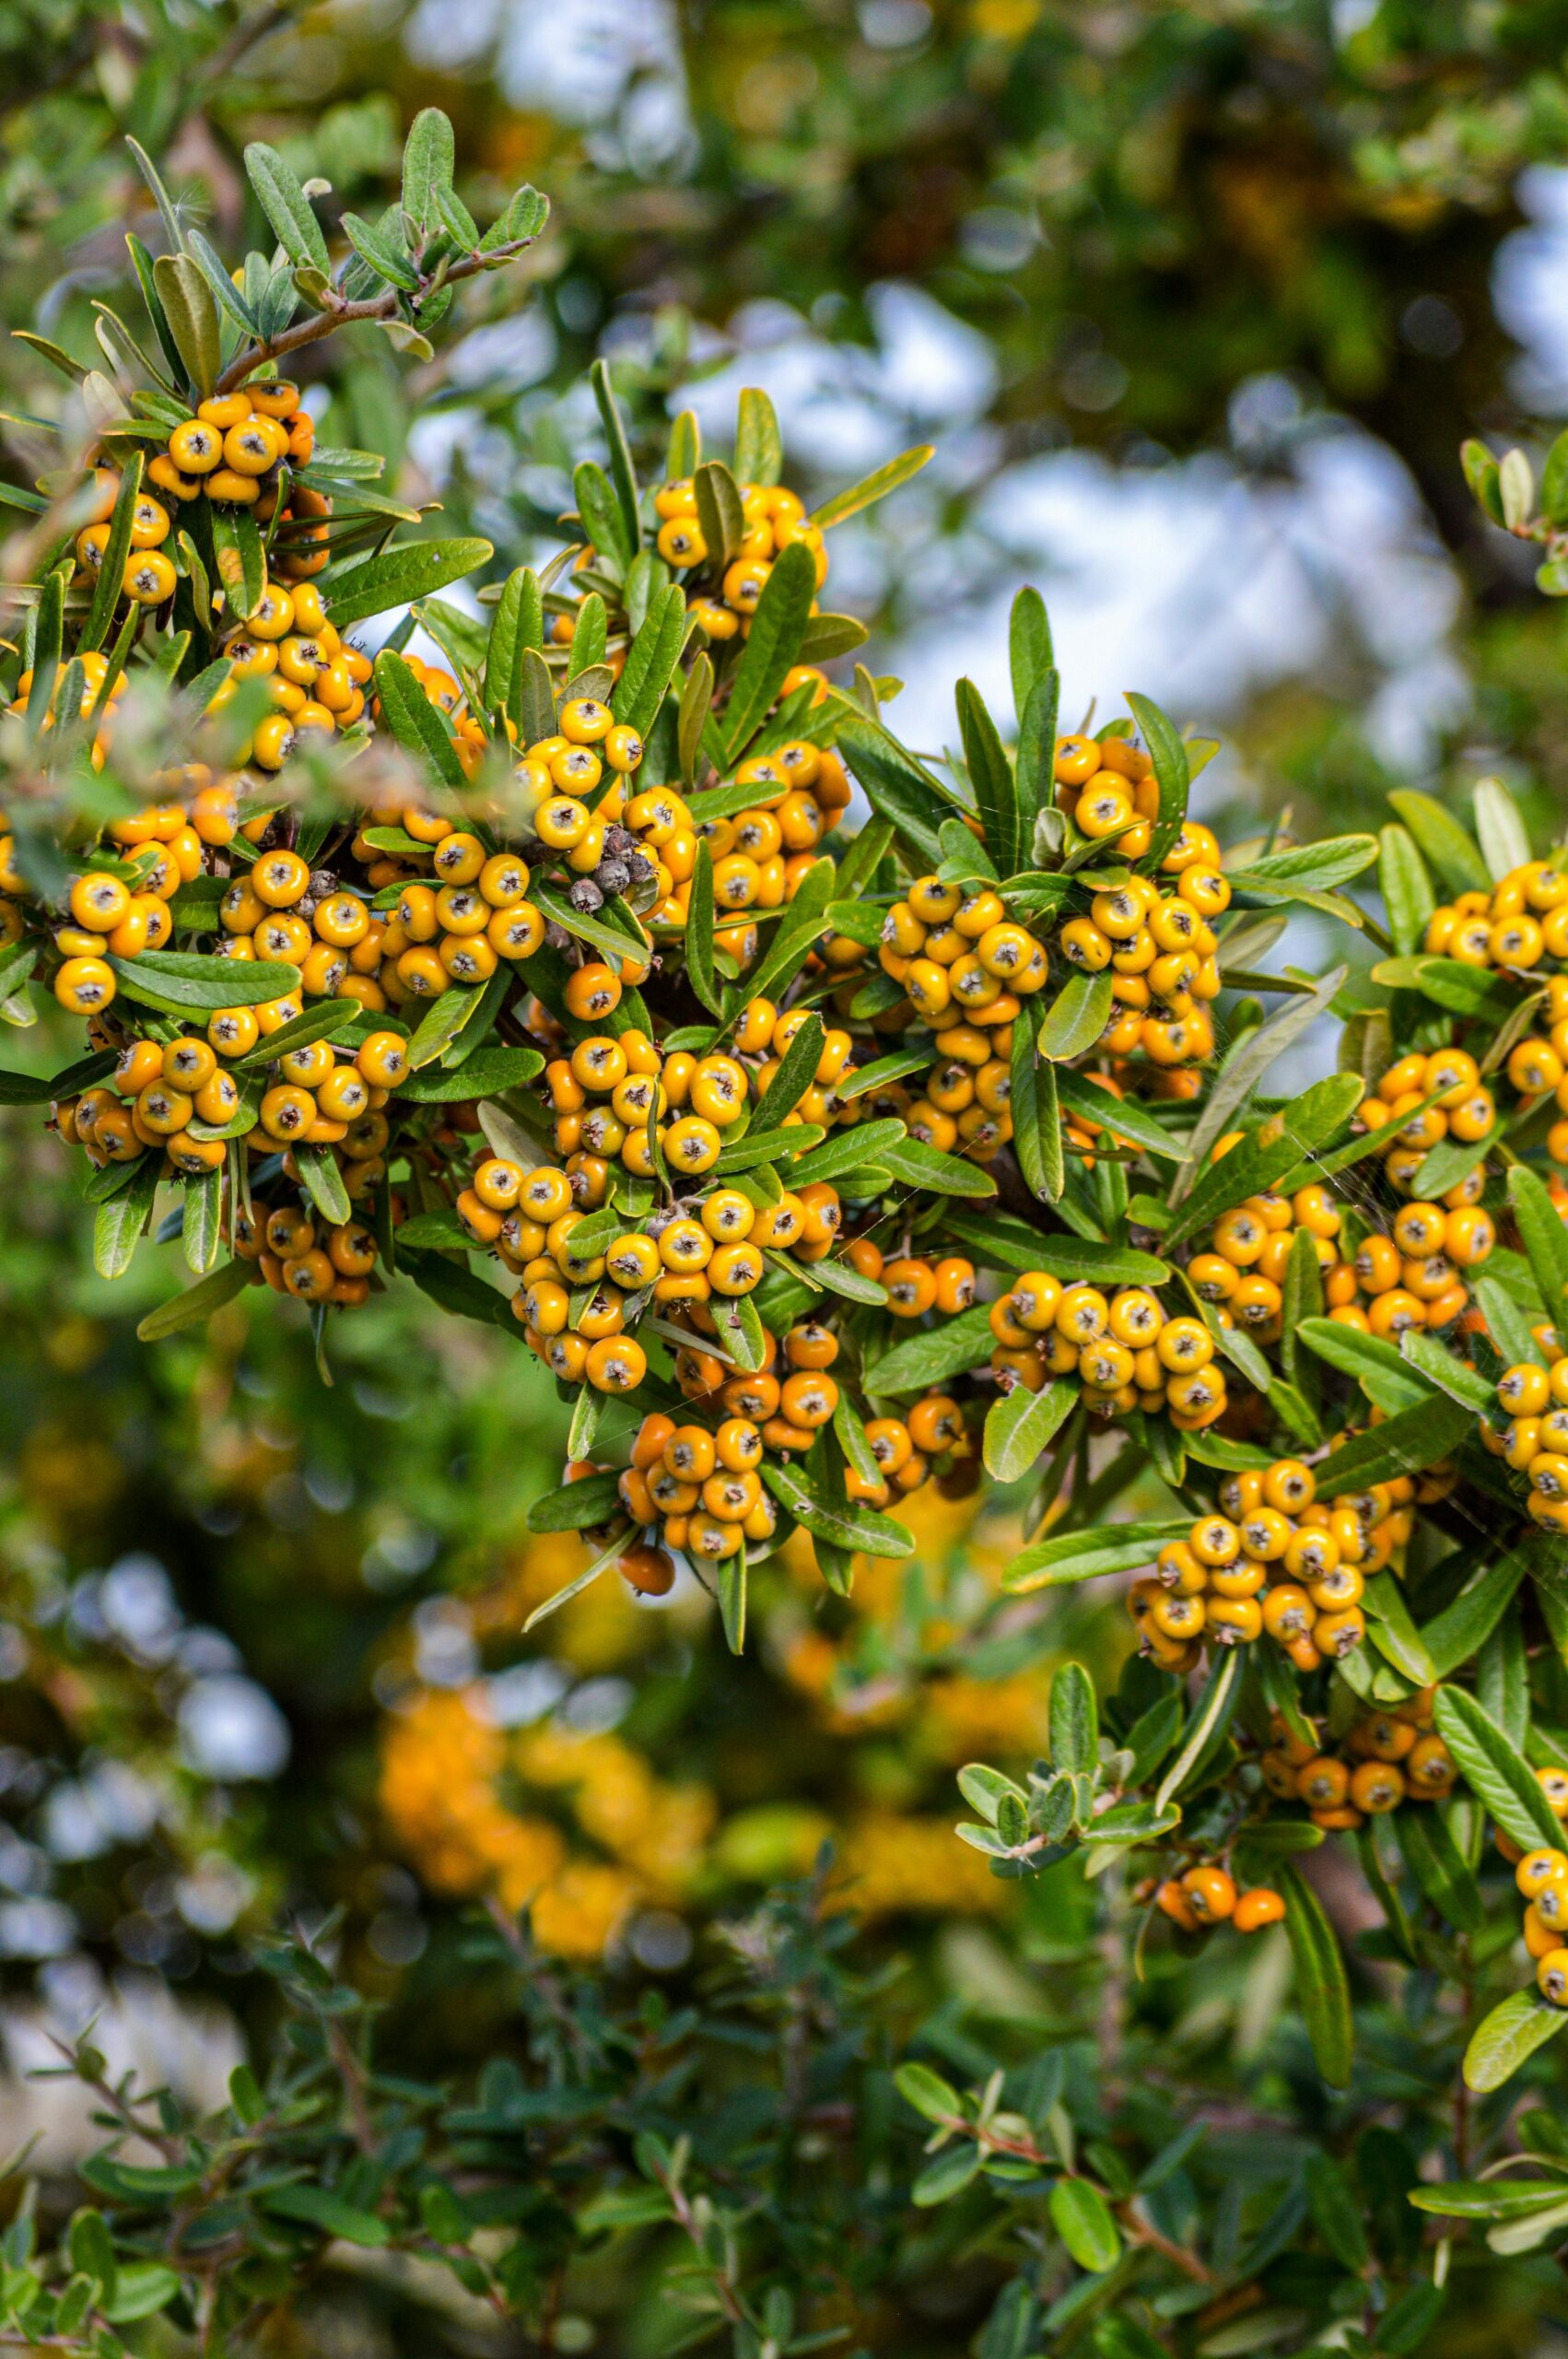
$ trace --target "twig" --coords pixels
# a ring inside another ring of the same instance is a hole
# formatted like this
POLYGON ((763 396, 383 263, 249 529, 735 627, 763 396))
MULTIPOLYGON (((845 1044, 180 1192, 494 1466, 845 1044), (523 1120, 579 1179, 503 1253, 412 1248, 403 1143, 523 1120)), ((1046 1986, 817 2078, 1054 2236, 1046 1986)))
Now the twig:
MULTIPOLYGON (((401 291, 390 288, 384 296, 350 300, 329 284, 322 293, 323 309, 315 315, 241 351, 218 376, 215 389, 219 394, 233 390, 260 365, 305 347, 350 324, 400 318, 401 291)), ((518 257, 536 241, 531 236, 508 241, 483 255, 476 252, 452 262, 436 277, 425 279, 409 299, 415 308, 424 297, 440 288, 476 276, 518 257)))

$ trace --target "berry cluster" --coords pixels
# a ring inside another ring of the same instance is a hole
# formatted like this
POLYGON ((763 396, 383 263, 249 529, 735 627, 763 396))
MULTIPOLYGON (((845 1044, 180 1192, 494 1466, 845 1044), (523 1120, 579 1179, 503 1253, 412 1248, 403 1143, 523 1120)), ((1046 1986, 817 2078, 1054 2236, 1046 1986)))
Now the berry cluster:
POLYGON ((1195 1520, 1187 1537, 1162 1547, 1153 1575, 1136 1581, 1127 1595, 1143 1649, 1166 1669, 1189 1669, 1204 1644, 1217 1648, 1248 1644, 1267 1633, 1304 1674, 1361 1645, 1366 1626, 1362 1603, 1366 1579, 1388 1566, 1413 1529, 1415 1503, 1439 1499, 1453 1484, 1452 1473, 1433 1469, 1417 1482, 1406 1477, 1319 1502, 1313 1468, 1298 1458, 1228 1474, 1220 1485, 1218 1511, 1195 1520))
POLYGON ((1261 1755, 1260 1767, 1268 1790, 1281 1800, 1305 1803, 1313 1823, 1327 1831, 1355 1830, 1368 1817, 1387 1814, 1404 1802, 1440 1802, 1453 1790, 1459 1773, 1446 1744, 1433 1730, 1431 1691, 1420 1691, 1409 1702, 1385 1710, 1358 1716, 1344 1736, 1342 1752, 1323 1745, 1321 1729, 1308 1721, 1305 1733, 1274 1716, 1271 1746, 1261 1755))
POLYGON ((653 508, 659 522, 655 544, 659 557, 683 579, 688 610, 711 642, 721 644, 747 634, 778 554, 798 543, 809 550, 814 561, 818 588, 827 579, 828 560, 824 532, 811 521, 799 496, 781 486, 743 482, 735 485, 744 523, 733 554, 724 562, 724 551, 711 551, 704 530, 696 480, 688 477, 664 482, 653 494, 653 508))

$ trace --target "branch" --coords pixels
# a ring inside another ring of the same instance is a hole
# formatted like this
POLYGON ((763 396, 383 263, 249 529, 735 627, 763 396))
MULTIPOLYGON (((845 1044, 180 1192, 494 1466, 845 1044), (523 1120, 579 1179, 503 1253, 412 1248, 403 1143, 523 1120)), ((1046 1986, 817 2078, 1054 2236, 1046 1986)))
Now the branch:
MULTIPOLYGON (((330 284, 322 295, 326 309, 244 350, 232 360, 216 380, 215 391, 220 394, 233 390, 262 364, 305 347, 350 324, 388 321, 400 317, 401 294, 392 288, 381 297, 349 300, 330 284)), ((474 252, 446 265, 438 284, 443 287, 476 276, 517 258, 537 241, 530 237, 510 241, 485 254, 474 252)), ((436 291, 437 280, 424 279, 418 291, 410 299, 415 308, 426 294, 436 291)))

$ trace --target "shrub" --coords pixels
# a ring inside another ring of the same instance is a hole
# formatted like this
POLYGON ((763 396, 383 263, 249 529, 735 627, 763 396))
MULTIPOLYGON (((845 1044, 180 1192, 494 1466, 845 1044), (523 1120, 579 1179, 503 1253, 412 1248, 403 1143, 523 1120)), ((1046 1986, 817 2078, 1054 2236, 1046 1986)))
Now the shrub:
MULTIPOLYGON (((1376 834, 1221 845, 1188 805, 1207 753, 1141 696, 1100 730, 1065 733, 1045 605, 1025 589, 1012 614, 1015 744, 960 682, 957 753, 923 760, 883 721, 895 682, 829 678, 866 635, 821 604, 833 528, 923 464, 919 449, 806 514, 764 395, 743 393, 730 464, 679 416, 652 495, 640 488, 607 369, 592 372, 604 457, 579 463, 566 550, 484 582, 474 613, 438 593, 492 565, 487 542, 415 537, 368 452, 322 447, 281 359, 356 323, 423 352, 462 279, 513 260, 544 219, 528 189, 483 236, 452 191, 451 132, 428 112, 411 134, 401 204, 332 261, 305 188, 266 147, 247 162, 280 252, 228 267, 163 198, 170 252, 136 258, 157 357, 106 323, 114 376, 77 370, 31 520, 6 731, 0 1013, 25 1022, 39 986, 86 1026, 81 1053, 46 1082, 5 1076, 86 1160, 99 1270, 117 1275, 155 1222, 196 1280, 142 1321, 151 1344, 261 1284, 303 1306, 326 1374, 336 1321, 398 1280, 533 1353, 570 1411, 567 1464, 532 1528, 581 1535, 587 1558, 530 1624, 611 1573, 648 1598, 690 1568, 741 1650, 752 1577, 801 1532, 830 1591, 914 1550, 902 1503, 1034 1478, 1010 1593, 1124 1577, 1138 1645, 1104 1693, 1071 1661, 1052 1681, 1047 1753, 1026 1781, 972 1763, 959 1837, 1010 1882, 1070 1869, 1073 2004, 1099 1993, 1094 2039, 981 2059, 928 2021, 895 2079, 907 2113, 890 2127, 878 2031, 816 1888, 738 1930, 746 2006, 784 2024, 759 2143, 684 2081, 714 2028, 556 1978, 504 1914, 486 1942, 510 1942, 532 2079, 497 2060, 472 2102, 378 2071, 360 2003, 300 1944, 268 1958, 295 2013, 268 2085, 242 2071, 216 2122, 107 2083, 89 2042, 67 2061, 156 2166, 105 2154, 83 2173, 101 2199, 41 2265, 15 2224, 6 2292, 20 2332, 109 2351, 120 2326, 161 2313, 210 2342, 289 2303, 331 2244, 417 2253, 543 2338, 579 2243, 672 2224, 696 2248, 696 2302, 743 2353, 813 2347, 842 2300, 918 2265, 919 2236, 881 2196, 920 2118, 933 2133, 909 2202, 1033 2257, 1000 2291, 979 2348, 1238 2351, 1303 2335, 1371 2352, 1416 2349, 1442 2311, 1449 2247, 1425 2252, 1418 2212, 1484 2219, 1503 2258, 1548 2243, 1562 2212, 1557 2130, 1494 2096, 1568 2020, 1568 1621, 1567 1242, 1568 874, 1533 851, 1500 782, 1476 790, 1474 830, 1414 792, 1376 834), (1284 1941, 1302 2020, 1250 2166, 1199 2154, 1208 2116, 1160 2076, 1162 1979, 1205 1948, 1223 1980, 1244 1945, 1284 1941), (1322 977, 1264 966, 1298 907, 1341 931, 1352 956, 1322 977), (1358 1944, 1359 2011, 1341 1937, 1352 1860, 1379 1916, 1358 1944), (770 2213, 764 2189, 813 2158, 818 2107, 836 2167, 770 2213), (1337 1022, 1336 1070, 1296 1088, 1278 1061, 1337 1022), (1270 2169, 1269 2135, 1315 2137, 1303 2169, 1270 2169), (398 610, 373 659, 352 632, 398 610), (835 2255, 844 2217, 875 2257, 835 2255)), ((1470 461, 1489 513, 1554 546, 1553 472, 1539 528, 1518 464, 1470 461)))

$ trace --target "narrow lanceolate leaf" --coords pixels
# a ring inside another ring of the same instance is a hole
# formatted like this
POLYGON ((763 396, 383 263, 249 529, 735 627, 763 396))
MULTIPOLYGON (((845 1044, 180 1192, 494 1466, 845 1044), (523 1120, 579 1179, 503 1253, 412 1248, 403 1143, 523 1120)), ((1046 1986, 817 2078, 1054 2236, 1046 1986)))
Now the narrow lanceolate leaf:
POLYGON ((752 1112, 750 1133, 761 1133, 784 1121, 813 1082, 826 1036, 821 1016, 813 1011, 798 1028, 763 1096, 752 1112))
POLYGON ((137 1324, 137 1339, 149 1344, 204 1322, 245 1287, 253 1275, 253 1265, 237 1259, 220 1266, 148 1314, 137 1324))
POLYGON ((331 621, 340 631, 363 619, 426 597, 474 570, 493 555, 492 544, 476 536, 409 542, 368 557, 323 582, 323 600, 331 621))
POLYGON ((1049 1699, 1048 1750, 1052 1767, 1074 1775, 1085 1775, 1095 1766, 1099 1719, 1094 1684, 1087 1672, 1074 1660, 1062 1664, 1052 1677, 1049 1699))
POLYGON ((783 444, 774 406, 766 391, 749 386, 739 393, 737 432, 734 457, 735 472, 740 481, 767 487, 778 483, 783 466, 783 444))
POLYGON ((153 266, 157 292, 187 377, 203 399, 211 394, 221 365, 221 328, 216 301, 199 264, 189 254, 159 255, 153 266))
POLYGON ((1559 1845, 1562 1834, 1529 1765, 1475 1698, 1465 1690, 1445 1684, 1438 1689, 1433 1713, 1435 1726, 1472 1791, 1504 1833, 1525 1849, 1559 1845))
POLYGON ((1212 1146, 1234 1124, 1239 1109, 1274 1062, 1320 1018, 1346 979, 1347 969, 1341 966, 1324 978, 1309 996, 1296 999, 1250 1035, 1227 1060, 1212 1087, 1190 1135, 1186 1163, 1172 1185, 1170 1199, 1173 1205, 1181 1202, 1198 1180, 1212 1146))
POLYGON ((1151 758, 1160 794, 1159 811, 1153 827, 1149 860, 1157 864, 1175 843, 1185 822, 1191 776, 1188 752, 1180 734, 1164 712, 1148 698, 1135 693, 1128 695, 1127 701, 1138 722, 1151 758))
POLYGON ((1036 1051, 1041 1058, 1053 1062, 1071 1061, 1097 1042, 1110 1018, 1114 1002, 1112 976, 1108 970, 1098 975, 1076 974, 1070 978, 1044 1015, 1036 1037, 1036 1051))
POLYGON ((711 563, 727 566, 739 552, 744 531, 744 516, 740 492, 731 472, 720 462, 708 461, 697 466, 692 479, 697 504, 698 520, 711 563))
POLYGON ((1561 1329, 1568 1322, 1568 1233, 1542 1180, 1525 1166, 1515 1164, 1508 1175, 1509 1198, 1533 1275, 1549 1319, 1561 1329))
POLYGON ((352 1207, 340 1168, 328 1145, 304 1145, 295 1148, 295 1157, 303 1189, 322 1216, 333 1226, 342 1226, 351 1218, 352 1207))
POLYGON ((835 1503, 825 1497, 800 1469, 789 1461, 768 1461, 762 1470, 765 1483, 775 1497, 809 1532, 844 1549, 887 1558, 900 1558, 913 1553, 915 1543, 907 1530, 895 1520, 865 1507, 835 1503))
MULTIPOLYGON (((652 728, 673 676, 685 634, 686 616, 683 593, 673 585, 653 596, 611 695, 611 708, 616 719, 644 736, 652 728)), ((708 678, 711 685, 711 663, 703 655, 696 662, 708 663, 708 678)), ((684 763, 682 776, 690 776, 690 766, 684 763)))
POLYGON ((138 450, 125 464, 110 524, 110 531, 87 617, 77 645, 77 653, 94 651, 101 647, 122 592, 123 574, 130 549, 134 511, 141 491, 145 457, 138 450))
POLYGON ((697 999, 708 1011, 717 1016, 722 1014, 723 998, 713 963, 714 914, 712 857, 707 839, 698 839, 691 881, 691 890, 684 944, 687 978, 697 999))
POLYGON ((1022 710, 1015 759, 1021 846, 1033 856, 1038 816, 1051 804, 1054 787, 1054 758, 1058 727, 1060 683, 1059 671, 1050 666, 1037 680, 1022 710))
POLYGON ((954 807, 931 776, 880 723, 852 716, 841 719, 838 728, 838 749, 875 810, 893 824, 912 851, 929 868, 937 868, 944 856, 940 833, 942 823, 954 816, 954 807))
POLYGON ((1528 833, 1517 804, 1504 783, 1495 777, 1480 780, 1473 791, 1472 802, 1480 852, 1493 882, 1500 881, 1509 873, 1527 864, 1532 855, 1528 833))
POLYGON ((1219 1214, 1251 1194, 1266 1191, 1303 1163, 1305 1167, 1300 1186, 1314 1176, 1313 1157, 1348 1124, 1363 1089, 1358 1075, 1340 1074, 1321 1080, 1269 1118, 1218 1160, 1208 1165, 1184 1199, 1178 1216, 1165 1230, 1163 1240, 1171 1247, 1210 1225, 1219 1214))
POLYGON ((1324 1317, 1304 1320, 1297 1339, 1320 1358, 1360 1382, 1369 1400, 1388 1413, 1425 1404, 1431 1398, 1431 1386, 1412 1370, 1395 1345, 1385 1339, 1363 1333, 1324 1317))
POLYGON ((973 683, 965 678, 957 684, 956 703, 965 763, 984 831, 985 842, 1000 875, 1012 875, 1019 866, 1019 808, 1012 769, 991 716, 973 683))
POLYGON ((906 1134, 895 1142, 878 1149, 876 1161, 891 1171, 896 1180, 937 1194, 975 1199, 989 1198, 997 1194, 997 1182, 990 1173, 977 1165, 932 1147, 906 1134))
POLYGON ((1401 1340, 1401 1356, 1454 1400, 1483 1418, 1495 1403, 1495 1388, 1475 1369, 1455 1356, 1437 1337, 1412 1329, 1401 1340))
POLYGON ((384 648, 375 660, 375 678, 383 719, 392 734, 405 749, 425 759, 443 783, 459 791, 467 783, 450 731, 402 655, 384 648))
POLYGON ((228 959, 192 953, 145 952, 133 958, 110 958, 123 994, 146 1004, 178 1013, 190 1009, 213 1010, 228 1006, 265 1004, 298 991, 301 970, 287 962, 228 959))
POLYGON ((825 531, 883 498, 917 475, 934 454, 934 445, 917 445, 876 470, 851 487, 834 496, 814 511, 813 522, 825 531))
POLYGON ((1065 1165, 1057 1066, 1036 1056, 1036 1039, 1039 1020, 1038 1002, 1033 996, 1024 1000, 1012 1027, 1010 1109, 1013 1127, 1012 1148, 1023 1177, 1031 1192, 1044 1202, 1059 1201, 1065 1185, 1065 1165))
POLYGON ((989 1306, 977 1304, 896 1344, 864 1373, 867 1394, 885 1399, 922 1391, 962 1370, 988 1359, 994 1339, 990 1329, 989 1306))
POLYGON ((1410 834, 1402 825, 1388 824, 1380 830, 1379 883, 1387 917, 1389 933, 1398 955, 1416 953, 1424 940, 1427 924, 1435 908, 1436 898, 1424 863, 1410 834))
POLYGON ((1009 637, 1010 676, 1015 712, 1021 726, 1032 695, 1054 663, 1052 635, 1045 602, 1039 591, 1027 585, 1017 593, 1011 609, 1009 637))
POLYGON ((1240 1690, 1243 1649, 1235 1647, 1222 1653, 1212 1668, 1207 1686, 1194 1708, 1179 1751, 1164 1775, 1153 1799, 1156 1811, 1163 1811, 1180 1792, 1184 1785, 1233 1717, 1240 1690))
POLYGON ((1272 1879, 1286 1903, 1285 1923, 1295 1968, 1295 1997, 1305 2021, 1319 2071, 1331 2086, 1341 2089, 1349 2084, 1353 2062, 1354 2031, 1345 1965, 1340 1943, 1316 1893, 1295 1866, 1282 1861, 1272 1879))
POLYGON ((679 702, 677 737, 681 778, 687 780, 696 778, 698 751, 711 710, 714 684, 714 671, 710 655, 704 650, 696 654, 686 672, 679 702))
POLYGON ((537 574, 526 567, 518 567, 504 584, 493 616, 485 665, 485 695, 491 709, 519 722, 515 700, 519 656, 524 647, 543 648, 543 593, 537 574))
POLYGON ((1315 1469, 1321 1496, 1330 1497, 1415 1473, 1445 1458, 1467 1438, 1475 1424, 1475 1413, 1448 1396, 1433 1393, 1421 1403, 1402 1411, 1347 1442, 1315 1469))
POLYGON ((1434 798, 1417 790, 1393 790, 1387 798, 1440 880, 1453 894, 1474 889, 1489 894, 1492 881, 1478 845, 1457 820, 1434 798))
POLYGON ((816 589, 815 560, 806 545, 798 541, 784 549, 773 566, 757 605, 723 719, 725 743, 731 761, 743 751, 776 698, 790 668, 795 663, 816 589))
POLYGON ((1488 2093, 1504 2085, 1532 2054, 1568 2025, 1568 2012, 1551 2006, 1532 1989, 1514 1993, 1492 2009, 1477 2027, 1467 2048, 1462 2067, 1466 2085, 1479 2093, 1488 2093))
POLYGON ((246 171, 263 210, 286 252, 296 264, 310 264, 325 273, 331 266, 325 240, 297 175, 278 151, 264 143, 253 142, 243 151, 246 171))
POLYGON ((184 1182, 181 1229, 183 1251, 188 1267, 199 1276, 215 1270, 220 1252, 223 1175, 220 1168, 184 1182))
POLYGON ((1015 1481, 1029 1471, 1066 1418, 1077 1398, 1075 1388, 1059 1381, 1033 1394, 1021 1385, 997 1399, 987 1413, 983 1443, 984 1464, 995 1480, 1005 1483, 1015 1481))
POLYGON ((1024 1549, 1003 1574, 1003 1587, 1012 1591, 1026 1591, 1045 1587, 1068 1585, 1106 1575, 1133 1571, 1151 1564, 1164 1544, 1185 1537, 1190 1528, 1190 1519, 1116 1525, 1087 1532, 1059 1534, 1024 1549))
POLYGON ((128 1184, 98 1207, 95 1215, 93 1255, 96 1271, 106 1279, 117 1278, 129 1267, 135 1247, 149 1216, 158 1183, 163 1156, 151 1150, 135 1168, 128 1184))

